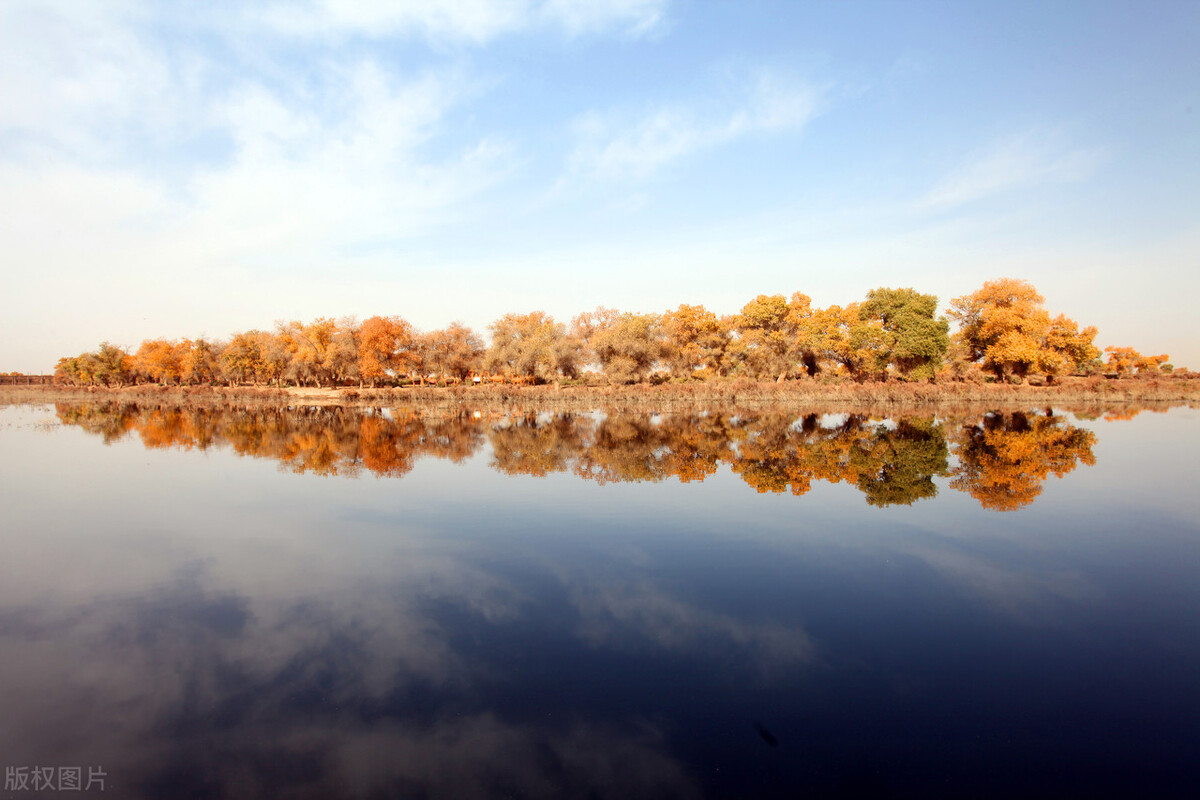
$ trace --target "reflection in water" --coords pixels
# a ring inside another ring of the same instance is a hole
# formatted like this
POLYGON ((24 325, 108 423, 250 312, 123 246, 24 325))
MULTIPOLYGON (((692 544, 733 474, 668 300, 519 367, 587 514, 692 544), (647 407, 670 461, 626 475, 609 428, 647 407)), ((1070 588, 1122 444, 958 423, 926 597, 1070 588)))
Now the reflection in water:
MULTIPOLYGON (((9 763, 33 763, 66 751, 105 765, 110 791, 122 797, 438 797, 442 798, 696 796, 696 784, 665 751, 664 731, 650 720, 541 718, 548 705, 535 703, 522 714, 496 713, 481 701, 497 680, 449 649, 451 619, 463 626, 461 597, 395 593, 382 586, 362 587, 351 606, 320 596, 284 604, 205 589, 214 578, 201 569, 187 569, 168 584, 145 595, 99 599, 79 609, 12 609, 0 615, 0 639, 6 652, 26 655, 0 666, 3 685, 20 691, 0 690, 7 728, 21 737, 0 736, 9 763)), ((519 683, 530 676, 508 667, 503 680, 519 683)), ((486 668, 494 672, 507 667, 494 656, 486 668)))
POLYGON ((225 445, 242 455, 274 459, 291 472, 354 476, 363 471, 398 478, 408 473, 420 455, 460 462, 490 444, 492 466, 502 473, 538 476, 568 472, 597 483, 657 481, 673 478, 683 482, 702 481, 724 464, 758 492, 806 494, 816 481, 854 485, 872 506, 907 505, 938 494, 934 478, 952 476, 951 487, 967 492, 990 510, 1013 510, 1032 503, 1050 473, 1061 478, 1079 463, 1093 464, 1094 435, 1049 412, 990 414, 975 423, 947 422, 928 417, 880 420, 853 413, 834 418, 772 412, 749 415, 705 414, 531 414, 488 419, 469 413, 448 416, 354 408, 249 409, 243 410, 99 404, 57 406, 59 419, 103 437, 106 444, 136 434, 147 448, 206 448, 225 445), (957 456, 957 467, 950 468, 950 455, 957 456))
POLYGON ((961 428, 958 451, 959 466, 953 471, 952 487, 968 492, 986 508, 1003 511, 1016 509, 1032 503, 1041 492, 1043 483, 1050 472, 1059 478, 1074 470, 1079 461, 1090 466, 1096 463, 1091 449, 1096 441, 1094 433, 1064 423, 1061 418, 1050 415, 1010 414, 989 414, 982 422, 961 428))
MULTIPOLYGON (((1078 492, 1047 493, 1017 521, 985 510, 1029 504, 1047 478, 1093 462, 1094 436, 1054 413, 992 414, 979 419, 873 419, 864 415, 720 414, 431 415, 345 408, 241 411, 121 406, 63 406, 55 429, 25 433, 0 418, 0 720, 0 760, 6 766, 99 764, 110 778, 105 796, 128 798, 957 797, 1191 796, 1199 778, 1193 744, 1200 739, 1200 581, 1200 538, 1192 501, 1131 505, 1119 491, 1098 503, 1078 492), (789 494, 803 495, 822 481, 854 485, 866 504, 812 490, 799 514, 789 494), (207 457, 145 458, 140 446, 209 452, 207 457), (403 477, 401 481, 299 480, 292 474, 403 477), (967 503, 915 503, 951 485, 967 503), (237 461, 235 454, 273 460, 280 472, 237 461), (469 462, 450 470, 421 458, 469 462)), ((1079 482, 1144 490, 1161 472, 1128 466, 1111 449, 1079 482)), ((1187 467, 1196 423, 1178 416, 1158 458, 1187 467)))

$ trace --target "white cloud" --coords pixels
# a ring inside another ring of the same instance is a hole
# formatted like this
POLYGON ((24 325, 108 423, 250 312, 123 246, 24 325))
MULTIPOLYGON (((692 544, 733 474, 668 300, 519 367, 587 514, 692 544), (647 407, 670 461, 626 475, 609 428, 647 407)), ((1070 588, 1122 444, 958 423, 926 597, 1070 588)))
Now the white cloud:
POLYGON ((280 3, 267 9, 261 18, 267 25, 282 33, 301 36, 356 35, 375 37, 414 33, 431 39, 483 43, 505 34, 538 29, 556 29, 571 36, 615 31, 634 36, 645 35, 663 22, 667 0, 489 0, 453 0, 438 2, 423 0, 312 0, 307 3, 280 3))
POLYGON ((464 88, 453 75, 428 75, 408 83, 397 83, 370 61, 332 75, 322 99, 336 98, 340 110, 331 116, 289 105, 260 85, 248 85, 233 94, 222 110, 238 150, 232 164, 202 174, 194 186, 198 225, 248 239, 286 257, 302 251, 328 257, 329 249, 374 240, 398 239, 422 231, 441 210, 489 185, 504 170, 498 159, 507 151, 504 144, 491 139, 469 142, 443 159, 428 160, 416 151, 434 135, 464 88))
POLYGON ((1091 174, 1104 157, 1104 150, 1097 148, 1074 148, 1065 146, 1060 135, 1037 131, 1023 133, 996 141, 974 154, 934 186, 917 204, 920 209, 941 210, 966 204, 1010 189, 1052 182, 1063 182, 1081 180, 1091 174))
POLYGON ((634 120, 621 113, 583 115, 574 122, 578 143, 569 159, 573 172, 601 179, 644 178, 664 164, 701 150, 721 145, 750 134, 775 132, 800 128, 816 115, 819 91, 811 86, 785 83, 770 75, 760 75, 717 104, 666 106, 634 120))
POLYGON ((0 157, 49 160, 65 157, 92 160, 111 159, 122 151, 131 132, 181 126, 187 104, 174 83, 167 56, 134 32, 133 23, 137 16, 131 4, 119 3, 104 6, 86 3, 23 3, 18 1, 0 4, 0 108, 0 157))

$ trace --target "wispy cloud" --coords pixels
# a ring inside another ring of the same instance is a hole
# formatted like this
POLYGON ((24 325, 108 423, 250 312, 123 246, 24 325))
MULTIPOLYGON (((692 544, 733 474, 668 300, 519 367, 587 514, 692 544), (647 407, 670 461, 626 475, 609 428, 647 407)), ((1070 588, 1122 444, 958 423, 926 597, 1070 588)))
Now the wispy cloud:
POLYGON ((85 3, 34 3, 15 0, 0 4, 0 91, 0 158, 34 160, 82 159, 101 162, 119 157, 130 138, 139 138, 146 132, 183 128, 189 108, 167 54, 136 32, 135 14, 127 4, 96 5, 85 3))
POLYGON ((483 43, 506 34, 539 29, 557 30, 571 36, 613 32, 636 36, 647 34, 662 25, 668 0, 478 0, 459 0, 435 3, 422 0, 312 0, 306 3, 280 3, 267 7, 261 19, 277 30, 291 35, 314 36, 354 34, 370 37, 412 34, 432 39, 483 43))
POLYGON ((664 106, 640 116, 619 112, 585 114, 574 121, 577 144, 569 159, 572 172, 601 180, 644 178, 663 165, 696 152, 721 145, 750 134, 799 129, 816 115, 821 91, 806 84, 782 81, 773 75, 761 74, 718 103, 664 106))
POLYGON ((221 229, 252 231, 273 247, 288 251, 323 244, 350 244, 366 239, 395 239, 419 231, 436 211, 491 184, 506 169, 500 162, 508 147, 496 138, 467 141, 444 157, 432 161, 419 150, 442 127, 444 117, 467 88, 455 75, 432 73, 409 82, 398 82, 370 61, 336 71, 322 90, 322 103, 337 97, 337 112, 325 115, 286 103, 260 85, 250 84, 233 93, 221 109, 237 148, 233 163, 202 175, 195 184, 197 209, 221 229))
POLYGON ((61 253, 63 265, 78 263, 75 242, 89 241, 102 252, 127 255, 123 269, 135 269, 141 259, 124 249, 134 239, 149 259, 174 251, 172 261, 202 259, 202 254, 232 262, 330 255, 339 248, 396 240, 423 230, 451 205, 480 191, 511 170, 507 143, 497 134, 466 135, 446 125, 447 118, 477 93, 478 81, 453 66, 400 75, 373 58, 325 50, 304 70, 281 70, 269 54, 231 70, 218 56, 230 53, 213 43, 169 49, 146 21, 179 24, 133 2, 101 6, 13 1, 0 7, 0 163, 9 181, 0 205, 29 224, 14 225, 4 248, 9 258, 61 253))
POLYGON ((917 203, 918 208, 924 210, 942 210, 963 205, 1008 190, 1051 182, 1064 182, 1084 179, 1093 172, 1106 155, 1102 148, 1084 148, 1067 146, 1059 134, 1035 131, 1011 136, 994 142, 973 154, 929 190, 917 203))

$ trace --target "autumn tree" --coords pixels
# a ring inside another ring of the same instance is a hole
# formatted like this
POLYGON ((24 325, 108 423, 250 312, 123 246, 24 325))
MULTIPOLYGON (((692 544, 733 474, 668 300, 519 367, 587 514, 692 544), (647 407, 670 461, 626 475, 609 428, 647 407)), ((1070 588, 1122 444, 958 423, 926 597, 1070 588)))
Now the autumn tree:
POLYGON ((184 349, 179 342, 174 342, 163 339, 145 340, 133 356, 133 368, 140 377, 165 385, 179 382, 181 374, 181 359, 184 349))
MULTIPOLYGON (((306 325, 296 321, 277 324, 277 334, 291 357, 289 368, 290 376, 298 383, 311 381, 315 385, 333 382, 340 363, 335 341, 339 331, 338 323, 332 318, 321 317, 306 325)), ((344 359, 344 349, 340 356, 344 359)))
POLYGON ((1080 374, 1091 374, 1099 368, 1100 350, 1092 343, 1098 331, 1093 325, 1080 330, 1077 322, 1061 314, 1052 319, 1046 335, 1046 344, 1049 348, 1062 356, 1066 364, 1070 366, 1073 372, 1080 374))
POLYGON ((892 337, 883 328, 879 321, 863 317, 859 304, 853 303, 843 307, 834 305, 814 313, 813 322, 817 333, 815 340, 816 351, 821 358, 841 366, 851 378, 861 381, 884 376, 887 368, 892 337))
POLYGON ((573 337, 568 336, 565 326, 543 312, 537 311, 526 314, 507 314, 489 326, 492 336, 492 343, 484 359, 490 369, 502 371, 506 374, 531 378, 542 382, 556 380, 561 376, 574 377, 577 373, 581 358, 581 344, 573 337))
POLYGON ((700 305, 681 304, 678 308, 663 315, 662 326, 665 336, 663 357, 674 377, 691 378, 699 367, 713 374, 721 373, 723 356, 729 341, 729 330, 715 314, 700 305))
POLYGON ((1030 284, 1022 280, 1003 278, 985 283, 983 287, 972 294, 953 299, 948 314, 962 326, 957 334, 968 346, 973 361, 979 361, 1002 381, 1011 375, 1022 378, 1032 370, 1053 376, 1063 364, 1063 357, 1047 345, 1046 337, 1051 327, 1051 318, 1042 306, 1043 298, 1030 284))
POLYGON ((285 377, 292 377, 292 355, 280 336, 267 331, 253 330, 237 334, 222 348, 218 361, 220 368, 219 375, 232 384, 245 382, 282 384, 285 377))
POLYGON ((132 380, 133 368, 133 358, 123 349, 106 341, 102 343, 91 359, 91 369, 95 381, 106 385, 119 387, 124 385, 132 380))
POLYGON ((434 330, 419 336, 418 343, 424 371, 440 376, 449 376, 462 380, 474 371, 480 369, 486 348, 483 339, 474 330, 457 321, 446 328, 434 330))
POLYGON ((878 357, 894 368, 900 377, 910 380, 932 380, 941 365, 949 347, 949 324, 944 318, 936 317, 937 296, 921 294, 910 288, 878 288, 869 292, 866 301, 858 307, 859 319, 867 323, 876 322, 886 335, 880 338, 881 351, 878 357))
POLYGON ((599 308, 594 311, 579 315, 573 322, 572 332, 581 340, 590 354, 601 366, 608 380, 615 383, 635 383, 645 380, 666 351, 665 340, 659 316, 652 314, 624 313, 609 309, 599 308))
POLYGON ((800 293, 795 293, 789 302, 781 295, 760 295, 745 305, 734 321, 738 339, 735 350, 741 357, 747 371, 755 377, 775 377, 781 382, 797 364, 803 362, 809 374, 813 374, 816 367, 813 337, 813 315, 810 298, 800 293))
POLYGON ((332 341, 327 352, 324 365, 333 385, 360 382, 359 363, 359 335, 360 327, 355 317, 345 317, 337 321, 332 341))
POLYGON ((1104 349, 1107 356, 1104 367, 1122 377, 1127 377, 1135 374, 1158 373, 1162 365, 1169 361, 1169 356, 1165 354, 1150 356, 1144 356, 1135 349, 1128 347, 1109 346, 1104 349))
POLYGON ((58 378, 65 380, 71 384, 77 386, 83 385, 86 382, 82 373, 81 357, 77 356, 75 357, 64 357, 59 359, 56 363, 54 375, 58 378))
POLYGON ((180 363, 180 377, 182 382, 191 384, 198 383, 212 383, 217 379, 221 372, 219 360, 220 347, 202 337, 193 341, 183 340, 183 350, 180 363))
POLYGON ((358 369, 361 380, 370 382, 372 386, 377 386, 379 382, 413 370, 417 365, 416 338, 412 327, 408 322, 397 316, 372 316, 362 323, 358 336, 358 369))

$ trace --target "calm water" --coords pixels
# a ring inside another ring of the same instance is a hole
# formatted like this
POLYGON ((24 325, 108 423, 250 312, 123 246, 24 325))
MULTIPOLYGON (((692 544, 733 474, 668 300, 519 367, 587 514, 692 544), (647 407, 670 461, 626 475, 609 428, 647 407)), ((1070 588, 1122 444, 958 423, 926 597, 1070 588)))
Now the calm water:
POLYGON ((1196 797, 1200 776, 1200 411, 1183 409, 1113 420, 1034 411, 969 419, 904 419, 790 414, 658 416, 557 415, 428 417, 329 410, 241 413, 65 406, 0 409, 0 757, 9 797, 39 796, 26 786, 55 773, 41 795, 136 798, 281 797, 1196 797), (63 790, 75 766, 89 792, 63 790))

